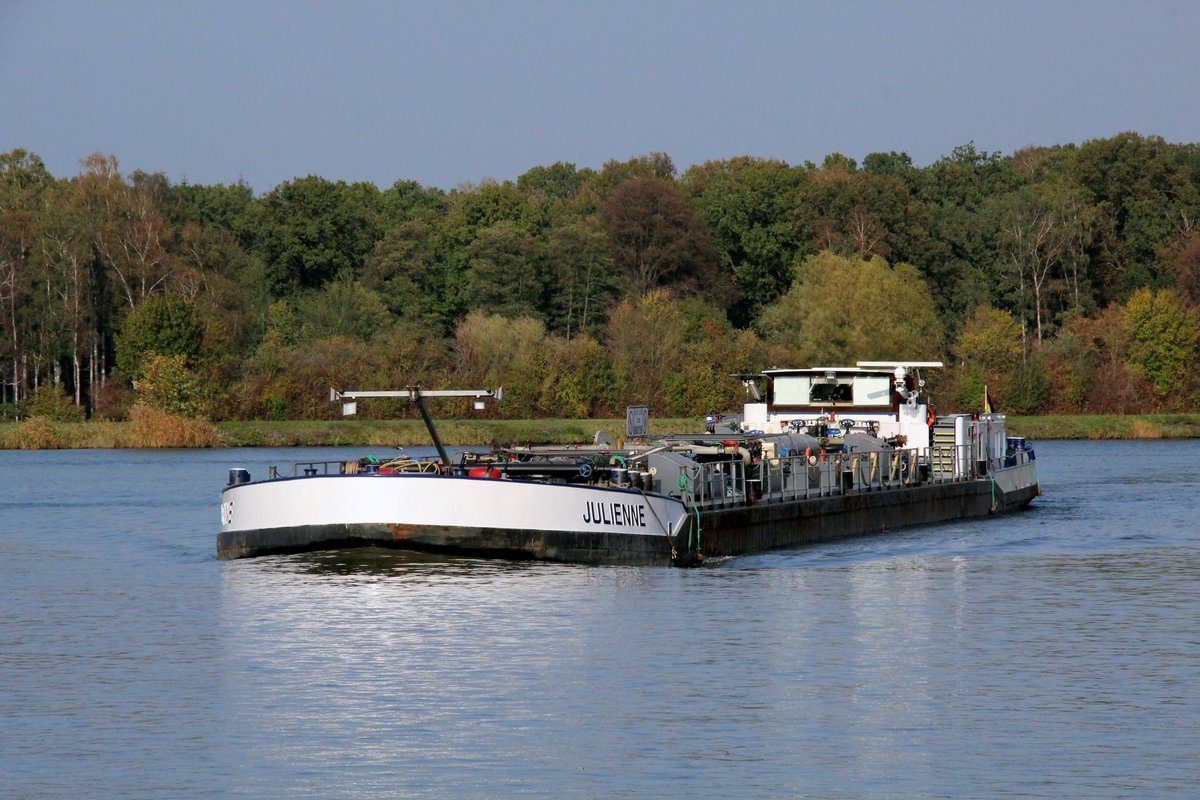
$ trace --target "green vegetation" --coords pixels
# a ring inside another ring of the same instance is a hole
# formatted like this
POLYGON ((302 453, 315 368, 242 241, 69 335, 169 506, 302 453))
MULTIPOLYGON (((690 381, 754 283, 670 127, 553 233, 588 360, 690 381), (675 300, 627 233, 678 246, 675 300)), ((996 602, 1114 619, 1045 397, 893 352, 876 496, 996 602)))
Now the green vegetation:
MULTIPOLYGON (((402 446, 432 446, 424 424, 417 420, 259 421, 232 421, 213 424, 136 407, 133 422, 57 422, 38 416, 20 423, 0 423, 0 449, 150 448, 161 447, 246 447, 357 446, 383 448, 402 446)), ((1039 441, 1049 440, 1158 439, 1200 438, 1200 414, 1163 414, 1134 416, 1073 416, 1009 417, 1010 433, 1039 441)), ((437 426, 445 444, 453 446, 503 444, 556 444, 590 442, 598 429, 618 441, 625 431, 625 419, 542 419, 534 420, 443 420, 437 426)), ((652 430, 662 432, 694 431, 703 428, 701 418, 652 419, 652 430)))
MULTIPOLYGON (((38 416, 20 423, 0 423, 0 449, 150 448, 159 447, 247 447, 358 446, 380 448, 433 445, 420 420, 255 421, 231 421, 212 424, 137 408, 134 422, 57 422, 38 416)), ((1061 416, 1009 417, 1010 433, 1036 440, 1162 439, 1200 438, 1200 414, 1162 414, 1133 416, 1061 416)), ((437 426, 445 444, 455 446, 502 444, 557 444, 590 442, 598 429, 617 440, 624 434, 625 419, 542 419, 534 420, 443 420, 437 426)), ((652 419, 652 430, 662 432, 694 431, 703 428, 702 418, 652 419)))
MULTIPOLYGON (((901 153, 871 153, 860 164, 840 154, 799 166, 747 156, 692 166, 680 173, 665 153, 611 161, 598 170, 561 163, 533 167, 516 180, 443 190, 401 180, 386 189, 308 175, 255 195, 248 186, 173 184, 163 174, 123 173, 115 157, 92 154, 74 177, 56 177, 28 150, 0 153, 0 421, 36 415, 47 442, 72 419, 125 423, 138 407, 200 421, 324 420, 326 432, 339 430, 327 388, 505 387, 508 400, 477 421, 617 417, 628 404, 649 403, 653 416, 694 418, 739 407, 743 390, 729 373, 868 358, 942 358, 949 368, 930 377, 940 412, 977 409, 986 391, 1000 409, 1032 416, 1187 413, 1200 405, 1200 148, 1126 132, 1109 138, 1000 155, 965 145, 925 167, 901 153)), ((368 419, 416 418, 401 402, 378 402, 360 407, 368 419)), ((441 417, 468 416, 466 404, 439 407, 441 417)), ((472 440, 494 438, 485 426, 472 440)))
POLYGON ((1057 439, 1072 440, 1141 439, 1167 439, 1200 438, 1200 414, 1113 415, 1101 415, 1023 417, 1008 417, 1008 428, 1013 435, 1024 436, 1036 441, 1057 439))
MULTIPOLYGON (((135 406, 133 422, 57 422, 38 416, 19 423, 0 423, 0 449, 215 447, 363 446, 384 448, 399 446, 432 446, 425 424, 418 420, 263 421, 231 421, 214 424, 135 406)), ((446 445, 533 444, 558 444, 591 442, 597 430, 602 430, 615 441, 624 435, 625 419, 592 420, 570 419, 510 420, 445 420, 438 423, 438 432, 446 445)), ((653 420, 652 429, 661 432, 702 429, 703 418, 653 420)))

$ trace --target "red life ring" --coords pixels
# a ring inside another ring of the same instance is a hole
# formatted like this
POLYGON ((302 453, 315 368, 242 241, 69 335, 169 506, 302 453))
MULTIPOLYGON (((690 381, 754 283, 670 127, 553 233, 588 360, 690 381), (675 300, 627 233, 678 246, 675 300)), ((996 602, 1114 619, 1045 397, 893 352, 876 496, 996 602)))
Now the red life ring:
POLYGON ((935 424, 936 420, 936 416, 934 408, 931 404, 927 406, 927 423, 928 427, 932 428, 935 424))

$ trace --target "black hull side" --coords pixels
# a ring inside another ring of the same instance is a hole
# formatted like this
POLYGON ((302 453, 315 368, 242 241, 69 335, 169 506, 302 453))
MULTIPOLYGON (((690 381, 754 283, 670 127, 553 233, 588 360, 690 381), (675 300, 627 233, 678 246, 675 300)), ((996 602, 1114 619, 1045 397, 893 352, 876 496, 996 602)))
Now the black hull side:
POLYGON ((225 560, 266 555, 354 547, 372 546, 468 556, 522 560, 542 560, 571 563, 627 565, 670 565, 672 542, 665 535, 655 536, 597 532, 591 533, 488 528, 444 527, 421 527, 392 524, 345 524, 263 529, 220 533, 217 542, 218 558, 225 560))
MULTIPOLYGON (((699 548, 705 557, 735 556, 884 532, 899 528, 1014 511, 1026 507, 1040 493, 1037 484, 1005 493, 987 479, 967 482, 941 483, 897 489, 702 511, 699 548)), ((218 558, 225 560, 267 555, 354 547, 373 546, 481 557, 617 565, 671 565, 673 547, 682 558, 694 549, 694 535, 687 524, 676 543, 659 536, 484 528, 424 527, 395 524, 349 524, 276 528, 220 533, 217 540, 218 558)))
POLYGON ((855 536, 877 534, 898 528, 1012 512, 1026 507, 1040 493, 1037 484, 1005 493, 985 479, 966 482, 929 484, 892 490, 856 493, 797 501, 793 503, 755 505, 708 511, 702 515, 701 548, 706 557, 732 556, 831 541, 855 536))

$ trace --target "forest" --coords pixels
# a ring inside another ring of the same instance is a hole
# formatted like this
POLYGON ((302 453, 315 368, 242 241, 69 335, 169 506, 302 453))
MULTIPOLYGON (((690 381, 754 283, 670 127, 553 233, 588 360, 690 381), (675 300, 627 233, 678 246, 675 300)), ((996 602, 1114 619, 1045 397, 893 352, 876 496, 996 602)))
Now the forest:
MULTIPOLYGON (((1138 413, 1195 410, 1200 398, 1200 146, 1126 132, 1109 138, 1000 154, 965 145, 923 168, 904 153, 872 153, 859 162, 836 153, 802 166, 748 156, 678 168, 664 152, 607 162, 599 170, 562 163, 532 167, 517 179, 441 190, 403 179, 386 188, 313 176, 289 180, 257 196, 249 186, 173 183, 161 173, 123 172, 115 156, 92 154, 73 177, 52 176, 35 153, 19 149, 0 154, 0 420, 43 413, 62 419, 126 420, 137 405, 212 420, 331 419, 328 389, 505 387, 506 401, 485 413, 508 418, 622 416, 626 404, 647 403, 655 414, 681 417, 739 408, 744 390, 730 375, 773 367, 851 364, 858 359, 943 359, 948 367, 930 377, 939 411, 978 408, 985 387, 999 409, 1021 414, 1138 413)), ((406 410, 382 402, 360 408, 367 415, 394 416, 406 410)))

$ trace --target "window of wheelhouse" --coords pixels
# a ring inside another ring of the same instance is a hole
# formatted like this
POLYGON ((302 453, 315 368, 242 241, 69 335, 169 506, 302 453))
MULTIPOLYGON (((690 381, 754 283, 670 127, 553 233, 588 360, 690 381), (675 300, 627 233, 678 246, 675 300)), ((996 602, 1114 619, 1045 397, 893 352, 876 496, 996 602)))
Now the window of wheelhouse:
POLYGON ((891 404, 892 380, 890 376, 884 375, 860 375, 855 377, 854 386, 854 404, 864 406, 887 406, 891 404))
POLYGON ((773 404, 779 406, 794 406, 807 405, 809 401, 811 382, 810 376, 805 375, 797 375, 793 376, 774 376, 771 387, 773 404))
POLYGON ((830 377, 820 374, 787 375, 773 376, 771 402, 774 407, 828 406, 835 405, 849 405, 853 403, 855 395, 852 376, 836 376, 831 373, 830 377))
POLYGON ((833 381, 823 380, 814 381, 811 387, 809 395, 809 404, 844 403, 848 404, 853 402, 853 388, 849 379, 838 380, 833 381))
POLYGON ((770 404, 779 408, 809 406, 854 406, 877 407, 890 405, 892 388, 890 375, 852 375, 824 374, 783 375, 772 377, 770 404))

